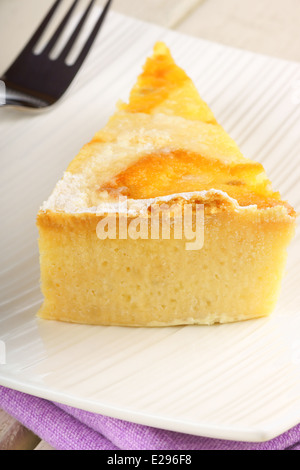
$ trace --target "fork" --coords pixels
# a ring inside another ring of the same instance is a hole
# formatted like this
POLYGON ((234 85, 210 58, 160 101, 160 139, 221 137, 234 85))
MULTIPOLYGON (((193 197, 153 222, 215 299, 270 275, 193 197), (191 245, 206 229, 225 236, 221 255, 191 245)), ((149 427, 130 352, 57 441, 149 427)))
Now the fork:
POLYGON ((84 61, 92 45, 103 22, 111 4, 112 0, 108 0, 93 29, 74 63, 69 65, 65 62, 96 0, 91 0, 80 20, 58 57, 54 60, 50 59, 50 54, 66 26, 79 0, 74 0, 71 6, 54 33, 40 54, 34 54, 34 48, 49 23, 62 0, 56 0, 54 4, 18 57, 0 79, 0 89, 5 92, 4 98, 0 99, 0 106, 8 105, 19 106, 36 109, 50 106, 57 102, 69 87, 84 61))

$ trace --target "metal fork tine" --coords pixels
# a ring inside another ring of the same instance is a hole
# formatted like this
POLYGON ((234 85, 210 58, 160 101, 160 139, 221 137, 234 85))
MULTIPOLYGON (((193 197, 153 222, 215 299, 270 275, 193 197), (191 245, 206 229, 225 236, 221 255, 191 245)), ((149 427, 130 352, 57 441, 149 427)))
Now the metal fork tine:
POLYGON ((92 7, 95 1, 96 0, 91 0, 90 3, 82 16, 80 21, 72 34, 64 48, 61 53, 58 59, 64 61, 72 48, 83 26, 92 7))
POLYGON ((48 24, 52 18, 59 5, 61 2, 61 0, 56 0, 56 1, 47 14, 38 28, 28 42, 25 47, 23 51, 26 52, 24 51, 32 50, 42 35, 48 24))
POLYGON ((94 28, 86 42, 75 63, 74 62, 74 67, 75 67, 79 68, 84 60, 95 39, 100 28, 102 23, 104 20, 108 12, 112 0, 108 0, 97 22, 94 27, 94 28))
POLYGON ((78 0, 74 0, 73 4, 71 6, 59 25, 51 38, 45 47, 42 52, 46 54, 49 54, 59 38, 64 29, 68 22, 75 8, 78 3, 78 0))

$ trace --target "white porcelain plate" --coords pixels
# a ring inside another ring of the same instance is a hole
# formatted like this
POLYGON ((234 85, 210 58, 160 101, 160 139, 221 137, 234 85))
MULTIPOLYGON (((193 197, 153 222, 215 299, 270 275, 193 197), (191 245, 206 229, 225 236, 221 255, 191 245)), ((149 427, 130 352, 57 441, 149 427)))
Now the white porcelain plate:
POLYGON ((276 189, 299 211, 300 205, 300 64, 265 57, 186 36, 110 12, 98 40, 82 70, 61 102, 47 111, 37 113, 5 108, 0 110, 1 182, 1 282, 0 345, 6 352, 6 363, 0 366, 0 383, 5 386, 80 408, 147 425, 209 437, 249 441, 260 441, 273 438, 300 422, 300 267, 299 234, 290 247, 287 270, 278 306, 270 318, 234 324, 208 327, 177 327, 158 329, 144 329, 86 326, 45 321, 35 318, 42 299, 39 287, 39 265, 35 217, 40 205, 47 197, 78 150, 102 127, 113 112, 119 98, 125 100, 156 40, 166 41, 179 65, 187 71, 223 126, 239 144, 245 156, 262 162, 276 189))

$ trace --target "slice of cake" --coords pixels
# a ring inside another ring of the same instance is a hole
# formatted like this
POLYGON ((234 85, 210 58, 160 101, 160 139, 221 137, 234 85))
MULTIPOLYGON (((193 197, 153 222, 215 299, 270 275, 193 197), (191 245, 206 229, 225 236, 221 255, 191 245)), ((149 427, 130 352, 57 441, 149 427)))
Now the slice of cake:
POLYGON ((282 200, 278 192, 274 192, 261 164, 245 158, 236 144, 221 127, 185 72, 175 64, 166 45, 157 42, 152 57, 147 60, 143 72, 132 90, 128 104, 121 103, 109 122, 77 155, 38 214, 41 279, 44 302, 38 315, 45 319, 104 325, 153 326, 224 323, 265 316, 271 313, 278 298, 286 257, 286 251, 294 232, 296 215, 292 207, 282 200))

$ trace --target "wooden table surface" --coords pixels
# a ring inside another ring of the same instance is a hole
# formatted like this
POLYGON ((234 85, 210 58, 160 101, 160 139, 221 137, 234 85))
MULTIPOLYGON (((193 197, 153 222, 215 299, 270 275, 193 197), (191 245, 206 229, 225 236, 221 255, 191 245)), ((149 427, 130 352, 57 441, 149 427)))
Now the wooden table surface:
MULTIPOLYGON (((113 0, 113 10, 158 24, 184 33, 222 43, 231 46, 241 48, 290 60, 300 61, 300 36, 299 32, 300 16, 300 0, 123 0, 113 0)), ((54 0, 0 0, 0 42, 1 46, 0 63, 0 74, 10 64, 12 57, 16 56, 53 1, 54 0), (14 34, 10 34, 13 27, 14 34)), ((13 418, 0 409, 0 450, 52 450, 49 445, 24 427, 13 418)))

